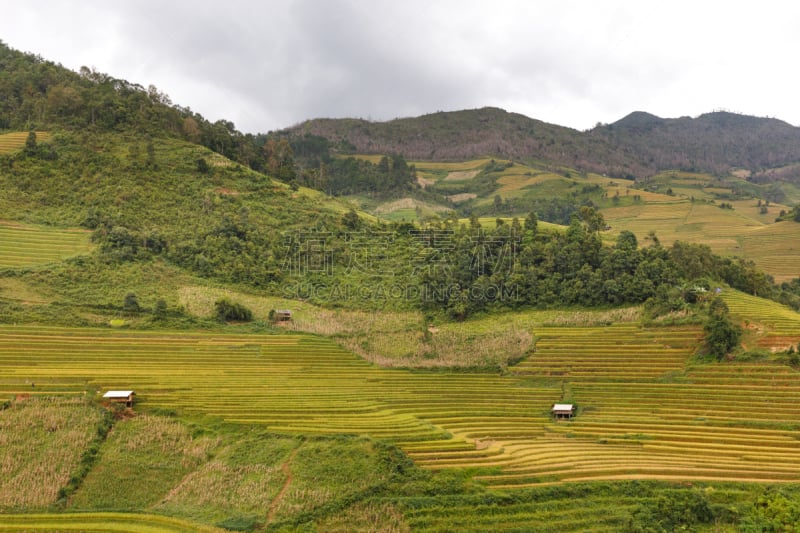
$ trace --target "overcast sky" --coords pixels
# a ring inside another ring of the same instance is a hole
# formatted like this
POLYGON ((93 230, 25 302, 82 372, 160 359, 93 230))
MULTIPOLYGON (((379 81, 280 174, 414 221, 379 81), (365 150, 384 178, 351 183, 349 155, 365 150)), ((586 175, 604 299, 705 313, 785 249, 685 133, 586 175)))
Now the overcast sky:
POLYGON ((692 116, 718 109, 778 118, 800 126, 800 70, 795 62, 800 46, 800 4, 786 1, 730 2, 703 1, 540 0, 297 0, 291 1, 117 0, 0 0, 0 39, 13 48, 37 54, 77 71, 83 65, 144 86, 153 84, 178 104, 187 106, 212 120, 229 119, 242 131, 255 133, 283 128, 315 117, 355 117, 380 120, 444 111, 494 106, 560 125, 586 130, 599 122, 612 122, 637 109, 665 117, 692 116))

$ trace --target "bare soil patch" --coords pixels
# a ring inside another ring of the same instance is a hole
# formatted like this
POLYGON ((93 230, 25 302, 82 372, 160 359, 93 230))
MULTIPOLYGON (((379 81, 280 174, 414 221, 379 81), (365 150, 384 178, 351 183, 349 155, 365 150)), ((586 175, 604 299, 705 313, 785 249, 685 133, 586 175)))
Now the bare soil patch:
POLYGON ((470 171, 460 171, 450 172, 445 179, 445 181, 463 181, 472 179, 480 173, 480 170, 472 170, 470 171))

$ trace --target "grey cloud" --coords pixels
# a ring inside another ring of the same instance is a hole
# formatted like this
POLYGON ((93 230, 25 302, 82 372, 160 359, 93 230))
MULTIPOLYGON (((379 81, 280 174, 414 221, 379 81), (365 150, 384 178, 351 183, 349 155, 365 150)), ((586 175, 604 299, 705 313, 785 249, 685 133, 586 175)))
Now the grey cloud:
POLYGON ((74 6, 51 0, 30 3, 0 0, 0 11, 16 15, 0 19, 0 37, 11 46, 37 53, 75 69, 84 63, 143 85, 154 84, 181 105, 188 106, 213 120, 223 118, 250 132, 282 128, 309 118, 354 116, 379 119, 493 105, 559 124, 582 128, 641 109, 665 116, 697 114, 723 105, 745 113, 774 115, 800 123, 791 88, 797 86, 796 74, 785 63, 785 52, 798 46, 796 32, 790 31, 800 8, 773 0, 763 0, 758 9, 726 5, 724 9, 686 0, 655 4, 621 0, 560 2, 497 0, 491 3, 463 0, 421 1, 358 0, 230 1, 189 0, 120 2, 84 1, 74 6))

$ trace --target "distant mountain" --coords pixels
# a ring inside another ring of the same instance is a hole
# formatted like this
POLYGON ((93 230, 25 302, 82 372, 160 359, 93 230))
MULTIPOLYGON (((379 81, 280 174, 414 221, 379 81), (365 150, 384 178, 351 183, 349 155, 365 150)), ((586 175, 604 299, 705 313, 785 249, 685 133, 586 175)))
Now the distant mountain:
POLYGON ((800 162, 800 129, 780 120, 719 112, 705 114, 695 118, 662 118, 639 110, 612 124, 601 125, 584 132, 544 122, 495 108, 440 112, 418 117, 379 122, 353 119, 314 119, 283 131, 278 135, 299 136, 310 134, 325 137, 345 151, 379 154, 399 153, 412 160, 461 160, 482 156, 489 156, 547 163, 617 176, 645 177, 665 169, 693 170, 723 174, 735 168, 747 169, 755 175, 765 170, 800 162))
POLYGON ((573 129, 548 123, 496 108, 487 107, 481 109, 434 113, 414 118, 405 118, 382 122, 351 119, 313 119, 279 133, 279 135, 300 136, 307 134, 322 136, 343 149, 358 153, 401 154, 408 159, 454 161, 486 156, 522 160, 537 160, 583 170, 616 174, 646 174, 649 170, 635 158, 618 149, 602 136, 583 133, 573 129))
POLYGON ((654 170, 676 168, 722 174, 736 167, 758 173, 768 168, 779 167, 800 161, 800 129, 777 119, 755 117, 725 112, 715 112, 701 115, 696 118, 683 117, 675 119, 665 119, 643 112, 635 112, 612 124, 597 127, 589 133, 602 137, 613 146, 627 153, 634 154, 639 161, 654 170))

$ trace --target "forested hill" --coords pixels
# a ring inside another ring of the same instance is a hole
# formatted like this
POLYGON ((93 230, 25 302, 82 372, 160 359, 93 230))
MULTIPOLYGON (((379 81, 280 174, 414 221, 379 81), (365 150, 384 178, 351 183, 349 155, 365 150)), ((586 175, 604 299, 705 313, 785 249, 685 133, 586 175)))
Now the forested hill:
MULTIPOLYGON (((765 170, 800 163, 800 129, 780 120, 754 117, 725 112, 713 112, 694 118, 665 119, 643 112, 635 112, 612 124, 601 125, 584 132, 551 124, 494 108, 435 113, 418 117, 379 122, 354 119, 314 119, 280 133, 295 136, 311 134, 327 138, 341 149, 361 153, 399 153, 412 160, 460 160, 486 155, 527 161, 538 160, 582 170, 605 173, 612 176, 645 177, 664 169, 677 169, 721 174, 736 169, 745 169, 756 175, 771 175, 765 170)), ((794 171, 781 173, 780 178, 794 178, 794 171)))
POLYGON ((291 136, 314 135, 324 137, 343 150, 357 153, 400 154, 411 160, 433 160, 452 161, 488 156, 520 160, 536 159, 578 169, 617 175, 642 175, 648 173, 648 167, 611 144, 604 137, 585 134, 573 129, 551 124, 499 109, 488 107, 482 109, 435 113, 413 118, 404 118, 383 122, 373 122, 357 119, 316 119, 308 121, 279 133, 291 136))
POLYGON ((266 162, 263 151, 259 149, 264 140, 237 131, 233 123, 223 120, 212 122, 188 108, 173 104, 167 95, 151 85, 147 87, 84 67, 77 73, 38 56, 14 50, 0 40, 0 131, 17 131, 62 129, 75 132, 106 133, 123 133, 161 138, 170 137, 205 146, 233 160, 247 165, 256 170, 263 170, 266 162))
POLYGON ((655 170, 679 168, 723 174, 734 168, 748 169, 756 174, 768 169, 782 166, 800 161, 800 129, 780 120, 742 115, 728 112, 716 112, 704 114, 696 118, 683 117, 675 119, 665 119, 643 112, 635 112, 612 124, 598 126, 588 133, 594 136, 600 136, 619 149, 632 154, 655 170))

